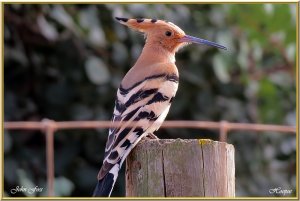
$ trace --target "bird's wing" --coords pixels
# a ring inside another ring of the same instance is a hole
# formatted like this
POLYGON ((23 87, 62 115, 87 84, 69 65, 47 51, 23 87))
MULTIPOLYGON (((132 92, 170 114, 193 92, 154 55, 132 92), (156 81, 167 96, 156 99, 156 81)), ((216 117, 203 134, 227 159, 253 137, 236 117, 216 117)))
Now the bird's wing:
POLYGON ((128 89, 119 88, 112 121, 117 122, 124 123, 120 128, 111 128, 109 134, 105 150, 105 157, 101 168, 98 175, 98 179, 102 179, 111 169, 114 165, 118 163, 122 164, 126 157, 142 137, 157 130, 161 125, 167 114, 171 103, 176 93, 178 86, 178 76, 174 74, 161 74, 153 76, 147 77, 130 88, 128 89), (135 123, 128 128, 125 126, 135 121, 135 123))

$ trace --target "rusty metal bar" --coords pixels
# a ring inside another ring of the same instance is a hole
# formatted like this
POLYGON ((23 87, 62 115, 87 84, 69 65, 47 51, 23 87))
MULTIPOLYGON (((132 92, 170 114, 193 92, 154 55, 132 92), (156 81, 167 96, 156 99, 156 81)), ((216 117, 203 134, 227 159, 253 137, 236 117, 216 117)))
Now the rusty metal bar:
POLYGON ((55 126, 55 122, 50 120, 46 120, 48 119, 41 121, 46 137, 46 152, 47 170, 47 179, 48 195, 49 197, 54 196, 54 140, 55 126))
MULTIPOLYGON (((57 122, 50 120, 46 119, 39 122, 4 122, 4 129, 13 130, 40 130, 45 132, 46 138, 46 149, 47 171, 47 177, 48 195, 49 197, 54 196, 54 135, 55 131, 59 130, 80 129, 91 129, 102 128, 119 127, 124 125, 124 123, 128 127, 136 126, 140 122, 121 122, 123 123, 117 122, 113 123, 109 121, 71 121, 57 122)), ((291 126, 279 125, 252 124, 246 123, 232 123, 225 121, 218 122, 202 121, 165 121, 162 125, 163 128, 195 128, 216 129, 220 130, 220 141, 227 141, 227 136, 229 131, 234 130, 262 131, 271 131, 296 134, 296 128, 291 126)))
MULTIPOLYGON (((80 129, 91 129, 102 128, 119 127, 124 125, 125 123, 128 124, 127 127, 133 127, 140 122, 130 122, 132 123, 124 122, 123 123, 115 122, 113 123, 109 121, 68 121, 56 122, 54 121, 52 126, 57 130, 80 129)), ((261 131, 271 131, 287 133, 296 133, 296 128, 292 126, 280 125, 253 124, 249 123, 234 123, 226 122, 226 128, 228 132, 234 130, 238 130, 261 131)), ((165 121, 161 127, 164 128, 199 128, 214 129, 218 130, 224 127, 224 123, 220 122, 200 121, 165 121)), ((43 124, 40 122, 4 122, 4 128, 11 130, 19 129, 26 130, 30 130, 34 129, 37 130, 43 129, 43 124)))
POLYGON ((4 129, 11 130, 40 130, 44 129, 44 125, 40 122, 32 122, 20 121, 18 122, 4 122, 4 129))
POLYGON ((221 121, 220 124, 220 135, 219 140, 222 142, 226 142, 227 140, 227 134, 229 129, 228 124, 228 122, 226 121, 221 121))
POLYGON ((290 126, 280 125, 276 125, 258 124, 240 123, 228 123, 228 130, 240 130, 257 131, 268 131, 283 132, 292 133, 296 133, 296 127, 290 126))

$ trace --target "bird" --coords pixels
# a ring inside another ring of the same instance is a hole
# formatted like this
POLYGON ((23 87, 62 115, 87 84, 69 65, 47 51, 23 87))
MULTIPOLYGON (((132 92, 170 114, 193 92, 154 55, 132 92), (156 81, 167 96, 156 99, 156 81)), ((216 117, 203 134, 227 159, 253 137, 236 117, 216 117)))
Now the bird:
POLYGON ((175 61, 175 53, 183 47, 191 43, 207 45, 226 50, 225 46, 200 38, 194 37, 186 34, 183 30, 173 23, 163 20, 139 18, 134 18, 114 17, 117 21, 133 30, 143 33, 145 37, 145 44, 139 57, 131 69, 125 75, 118 89, 113 113, 112 122, 120 123, 120 127, 110 128, 106 144, 104 158, 102 166, 97 176, 98 181, 93 193, 93 197, 110 197, 121 167, 124 161, 128 155, 141 139, 147 137, 151 139, 159 139, 153 133, 158 130, 168 114, 171 104, 178 88, 179 74, 175 61))

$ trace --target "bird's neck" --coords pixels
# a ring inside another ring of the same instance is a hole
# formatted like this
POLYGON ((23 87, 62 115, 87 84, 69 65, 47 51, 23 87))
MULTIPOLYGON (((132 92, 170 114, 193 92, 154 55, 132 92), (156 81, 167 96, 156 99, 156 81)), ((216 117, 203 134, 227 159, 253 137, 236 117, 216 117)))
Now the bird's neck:
POLYGON ((178 74, 178 71, 175 64, 175 52, 173 53, 166 51, 163 49, 159 47, 152 45, 150 45, 146 43, 140 56, 135 64, 124 77, 121 84, 123 88, 128 88, 132 86, 136 83, 142 80, 146 77, 156 74, 168 73, 171 74, 178 74))
POLYGON ((144 47, 140 56, 134 66, 135 67, 145 67, 151 65, 153 65, 159 63, 175 63, 175 52, 171 52, 157 45, 148 44, 146 43, 144 47))

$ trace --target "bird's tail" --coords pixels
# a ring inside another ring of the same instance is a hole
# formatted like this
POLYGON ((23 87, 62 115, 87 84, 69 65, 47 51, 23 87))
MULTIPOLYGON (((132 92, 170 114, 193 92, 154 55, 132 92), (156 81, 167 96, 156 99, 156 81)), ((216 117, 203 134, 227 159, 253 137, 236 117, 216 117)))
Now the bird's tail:
POLYGON ((120 169, 119 164, 116 164, 102 179, 98 180, 98 182, 95 188, 93 193, 93 197, 110 197, 112 191, 115 183, 118 176, 118 173, 120 169))

